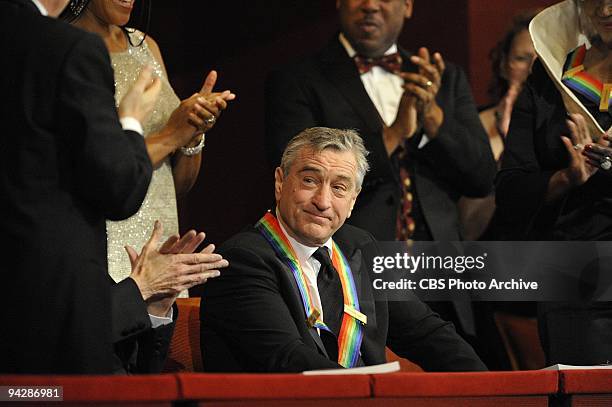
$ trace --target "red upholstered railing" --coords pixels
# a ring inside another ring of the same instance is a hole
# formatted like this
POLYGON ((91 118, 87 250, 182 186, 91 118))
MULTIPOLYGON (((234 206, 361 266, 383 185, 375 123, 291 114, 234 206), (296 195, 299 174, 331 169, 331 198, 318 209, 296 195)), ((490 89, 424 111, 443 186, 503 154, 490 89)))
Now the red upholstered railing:
POLYGON ((371 394, 371 377, 367 375, 341 376, 306 376, 299 374, 259 374, 227 375, 205 374, 177 374, 184 399, 312 399, 345 398, 369 398, 371 394))
POLYGON ((63 402, 79 403, 104 402, 119 404, 131 402, 165 402, 170 403, 181 398, 177 378, 173 375, 149 375, 127 376, 48 376, 13 375, 9 376, 0 376, 0 386, 63 386, 63 402))
POLYGON ((608 369, 604 369, 600 370, 596 369, 591 369, 589 370, 568 370, 560 371, 560 387, 562 392, 568 394, 597 393, 612 393, 612 370, 608 369))
POLYGON ((428 373, 406 373, 379 375, 373 375, 373 397, 442 396, 524 395, 533 394, 545 395, 557 393, 558 387, 558 371, 523 371, 518 372, 428 373))
POLYGON ((304 405, 311 403, 333 405, 348 404, 352 406, 407 402, 426 407, 453 405, 453 401, 461 401, 462 405, 473 405, 499 407, 503 405, 549 405, 549 396, 554 395, 554 400, 569 400, 572 405, 587 405, 592 400, 599 402, 612 401, 612 370, 575 370, 571 371, 542 371, 463 373, 403 373, 371 375, 306 376, 299 374, 211 374, 193 373, 129 376, 0 376, 0 386, 63 386, 64 403, 75 405, 167 405, 186 400, 197 401, 206 404, 212 400, 221 404, 238 400, 242 404, 261 405, 267 401, 298 400, 304 405))

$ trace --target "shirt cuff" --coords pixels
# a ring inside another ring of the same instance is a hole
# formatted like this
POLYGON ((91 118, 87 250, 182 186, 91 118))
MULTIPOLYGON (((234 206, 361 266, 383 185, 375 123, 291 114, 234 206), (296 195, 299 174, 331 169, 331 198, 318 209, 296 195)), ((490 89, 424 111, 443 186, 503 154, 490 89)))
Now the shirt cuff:
POLYGON ((152 326, 153 329, 157 328, 161 326, 171 324, 173 321, 173 308, 171 308, 167 317, 160 317, 153 315, 149 314, 152 326))
POLYGON ((141 135, 143 135, 143 129, 141 123, 136 119, 130 116, 126 117, 120 118, 120 122, 122 126, 123 130, 129 130, 134 131, 140 134, 141 135))
POLYGON ((430 139, 428 138, 426 134, 423 134, 418 146, 418 149, 422 149, 425 145, 429 143, 430 139))

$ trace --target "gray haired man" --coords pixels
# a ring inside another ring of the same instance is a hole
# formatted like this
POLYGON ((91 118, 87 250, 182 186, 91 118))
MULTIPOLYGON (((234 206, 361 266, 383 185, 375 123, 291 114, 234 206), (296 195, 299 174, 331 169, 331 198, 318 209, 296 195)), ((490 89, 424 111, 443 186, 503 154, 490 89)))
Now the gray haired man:
POLYGON ((290 141, 284 152, 280 167, 275 170, 276 210, 266 214, 256 225, 234 236, 221 247, 220 252, 231 264, 221 276, 206 285, 201 313, 202 329, 201 341, 205 369, 212 371, 295 372, 314 369, 344 368, 385 363, 385 345, 398 354, 417 363, 428 371, 486 370, 471 347, 457 335, 452 325, 442 320, 414 296, 403 302, 388 302, 374 297, 371 282, 372 277, 364 262, 365 252, 379 251, 370 233, 344 223, 353 209, 368 167, 363 141, 355 131, 317 127, 304 130, 290 141))

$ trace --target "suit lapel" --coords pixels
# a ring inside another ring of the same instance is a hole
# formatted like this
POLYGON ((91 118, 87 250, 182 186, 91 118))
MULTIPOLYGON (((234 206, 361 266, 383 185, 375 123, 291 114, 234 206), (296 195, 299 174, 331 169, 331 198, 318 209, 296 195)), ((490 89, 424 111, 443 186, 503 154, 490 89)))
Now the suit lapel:
POLYGON ((369 97, 362 83, 357 69, 353 60, 349 57, 336 36, 324 49, 320 56, 320 65, 323 75, 327 77, 329 81, 349 103, 357 114, 363 121, 371 132, 379 131, 381 126, 382 120, 376 108, 369 97))

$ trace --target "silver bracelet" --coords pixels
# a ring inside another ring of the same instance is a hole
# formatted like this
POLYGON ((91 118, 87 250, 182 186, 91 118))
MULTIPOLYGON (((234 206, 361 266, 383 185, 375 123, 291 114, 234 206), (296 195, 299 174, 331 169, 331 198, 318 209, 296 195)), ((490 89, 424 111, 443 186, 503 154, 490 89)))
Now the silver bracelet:
POLYGON ((181 147, 180 150, 183 155, 188 156, 194 156, 201 153, 205 145, 205 134, 203 133, 200 141, 196 146, 192 147, 181 147))

